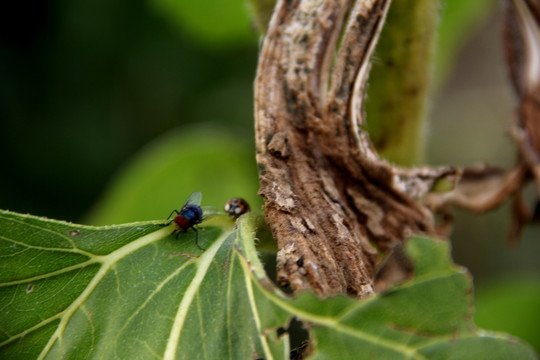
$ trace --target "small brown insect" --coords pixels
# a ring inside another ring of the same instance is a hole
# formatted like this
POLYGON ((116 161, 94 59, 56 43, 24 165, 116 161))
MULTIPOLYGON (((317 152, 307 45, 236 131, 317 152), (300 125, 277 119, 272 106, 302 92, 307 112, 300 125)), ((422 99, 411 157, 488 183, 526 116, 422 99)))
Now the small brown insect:
POLYGON ((244 214, 250 211, 250 208, 248 204, 244 199, 240 198, 235 198, 228 200, 225 204, 224 208, 225 212, 232 216, 236 218, 243 214, 244 214))

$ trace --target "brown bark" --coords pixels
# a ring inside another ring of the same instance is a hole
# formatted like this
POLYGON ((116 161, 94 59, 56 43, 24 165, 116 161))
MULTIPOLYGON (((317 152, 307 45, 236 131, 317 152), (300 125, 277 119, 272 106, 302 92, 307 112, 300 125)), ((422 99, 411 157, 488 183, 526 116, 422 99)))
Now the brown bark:
POLYGON ((371 145, 368 135, 361 128, 363 117, 363 97, 370 65, 369 61, 390 3, 388 0, 350 1, 283 0, 278 1, 261 51, 255 84, 255 108, 257 159, 261 186, 259 193, 265 200, 267 221, 278 244, 278 282, 291 285, 293 290, 311 289, 323 297, 340 292, 363 298, 373 292, 374 273, 380 252, 387 254, 395 246, 414 233, 434 231, 431 213, 415 200, 425 194, 436 179, 454 173, 452 169, 434 169, 426 168, 410 170, 396 168, 381 160, 371 145))

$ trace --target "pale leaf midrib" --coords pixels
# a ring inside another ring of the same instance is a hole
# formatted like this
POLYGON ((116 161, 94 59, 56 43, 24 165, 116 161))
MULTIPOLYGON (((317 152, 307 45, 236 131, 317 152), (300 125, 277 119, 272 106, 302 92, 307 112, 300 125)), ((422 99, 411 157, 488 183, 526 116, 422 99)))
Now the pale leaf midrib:
MULTIPOLYGON (((116 339, 119 339, 122 334, 127 327, 139 312, 143 310, 150 302, 163 288, 166 285, 190 265, 191 265, 197 260, 190 259, 184 263, 173 272, 170 274, 156 287, 139 307, 127 318, 122 327, 118 330, 116 335, 116 339)), ((111 341, 109 348, 118 341, 111 341)), ((108 349, 103 352, 107 353, 108 349)), ((151 350, 154 352, 156 350, 151 350)))
POLYGON ((229 358, 230 360, 234 360, 232 356, 233 356, 232 348, 232 341, 231 337, 232 331, 231 327, 232 323, 232 316, 231 318, 232 310, 232 302, 231 298, 232 292, 232 276, 234 272, 234 262, 231 256, 228 263, 228 273, 227 294, 226 298, 227 304, 226 310, 227 312, 226 316, 227 322, 227 330, 228 346, 227 346, 229 358))
MULTIPOLYGON (((253 276, 251 269, 246 266, 244 268, 244 279, 249 302, 261 344, 265 355, 265 359, 273 360, 273 356, 263 330, 255 298, 251 281, 251 276, 253 276)), ((251 254, 255 254, 254 244, 244 236, 244 228, 243 226, 238 235, 246 252, 250 252, 251 254)), ((240 258, 239 259, 242 265, 246 259, 240 254, 240 250, 237 248, 233 256, 240 258)), ((254 268, 262 266, 257 257, 253 262, 256 262, 256 266, 252 265, 253 270, 254 268)))
POLYGON ((418 354, 417 349, 367 333, 364 331, 353 329, 337 322, 335 318, 331 318, 312 314, 300 309, 296 308, 277 296, 266 291, 253 275, 250 270, 246 260, 243 256, 239 256, 246 275, 257 288, 279 307, 291 314, 291 316, 296 316, 303 320, 316 325, 320 325, 328 327, 340 332, 374 344, 380 346, 388 348, 403 354, 409 358, 420 360, 425 358, 422 355, 418 354))
MULTIPOLYGON (((64 252, 84 255, 87 256, 94 256, 94 254, 85 251, 78 248, 74 246, 70 248, 49 247, 43 246, 34 245, 9 238, 4 236, 0 236, 0 239, 10 243, 16 244, 27 249, 34 249, 46 251, 59 252, 64 252)), ((53 234, 58 234, 57 232, 53 234)))
POLYGON ((37 281, 70 272, 74 270, 80 269, 88 266, 94 264, 102 262, 97 256, 91 259, 74 265, 56 270, 51 272, 38 275, 32 277, 13 281, 9 282, 0 283, 0 288, 3 287, 18 285, 37 281))
POLYGON ((247 274, 245 269, 244 276, 249 302, 252 312, 259 338, 261 342, 261 345, 265 354, 265 359, 273 360, 273 356, 268 344, 266 337, 263 330, 254 295, 251 281, 251 277, 247 274))
MULTIPOLYGON (((70 244, 72 248, 70 249, 77 249, 77 247, 73 241, 73 239, 60 232, 42 226, 38 226, 37 224, 28 223, 15 218, 10 218, 9 221, 12 222, 17 223, 26 227, 30 227, 38 229, 41 231, 47 232, 68 241, 70 244)), ((30 247, 33 245, 25 244, 25 245, 30 247)), ((8 241, 14 241, 10 239, 9 239, 8 241)))
POLYGON ((165 351, 163 357, 164 360, 171 360, 176 358, 176 353, 188 311, 203 280, 217 252, 230 234, 228 232, 224 232, 199 258, 197 264, 198 268, 190 284, 186 289, 179 305, 171 330, 165 351))
POLYGON ((62 336, 66 326, 71 317, 90 295, 107 273, 111 267, 126 256, 147 245, 161 239, 170 234, 170 228, 164 228, 157 231, 153 232, 127 244, 113 252, 107 255, 102 257, 102 266, 87 286, 79 296, 63 313, 61 317, 60 323, 48 342, 45 346, 38 358, 39 359, 43 359, 48 353, 58 338, 62 336))

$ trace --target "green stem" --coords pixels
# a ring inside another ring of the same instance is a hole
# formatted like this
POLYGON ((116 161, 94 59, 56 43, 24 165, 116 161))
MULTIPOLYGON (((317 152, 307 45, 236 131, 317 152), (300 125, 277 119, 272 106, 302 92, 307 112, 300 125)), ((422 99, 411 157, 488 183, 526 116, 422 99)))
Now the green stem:
POLYGON ((428 98, 432 75, 435 43, 440 4, 439 0, 393 0, 376 51, 370 76, 366 107, 366 127, 376 148, 381 156, 394 163, 407 166, 417 164, 423 160, 425 139, 428 98))

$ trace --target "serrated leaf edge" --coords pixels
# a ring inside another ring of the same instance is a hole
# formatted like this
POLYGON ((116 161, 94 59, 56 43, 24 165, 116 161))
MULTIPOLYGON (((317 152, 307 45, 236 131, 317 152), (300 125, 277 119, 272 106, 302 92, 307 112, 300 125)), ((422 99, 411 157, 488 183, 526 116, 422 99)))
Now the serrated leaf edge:
MULTIPOLYGON (((240 236, 242 241, 243 251, 236 249, 244 271, 247 286, 253 295, 253 287, 247 283, 252 281, 261 292, 262 292, 277 306, 291 314, 291 317, 297 317, 303 321, 318 326, 325 326, 358 339, 391 349, 402 354, 408 358, 422 360, 427 359, 419 351, 439 343, 461 339, 484 337, 509 341, 516 340, 507 335, 489 331, 474 327, 474 330, 463 331, 458 334, 440 335, 432 341, 426 341, 414 347, 384 339, 378 336, 340 324, 341 320, 349 314, 377 299, 380 295, 358 302, 343 312, 340 316, 328 317, 315 315, 298 308, 286 301, 294 300, 283 293, 275 286, 271 292, 265 285, 272 282, 266 276, 255 250, 254 243, 248 240, 249 235, 254 233, 247 221, 240 222, 240 236)), ((416 281, 403 284, 398 288, 405 288, 429 281, 459 274, 466 276, 467 270, 455 264, 451 267, 431 276, 421 278, 416 281)), ((264 331, 260 324, 259 318, 257 327, 261 336, 264 331)), ((254 297, 249 299, 252 306, 256 306, 254 297)))
MULTIPOLYGON (((12 215, 21 218, 25 218, 43 221, 50 223, 61 224, 59 225, 75 226, 78 228, 83 229, 96 230, 129 228, 130 227, 148 225, 156 225, 168 223, 169 221, 165 220, 161 220, 139 221, 119 224, 107 225, 102 225, 98 226, 94 225, 89 225, 74 223, 68 221, 53 219, 45 217, 28 214, 23 214, 4 209, 0 209, 0 216, 7 215, 12 215)), ((16 221, 16 218, 9 216, 5 217, 11 221, 16 221)), ((33 224, 23 223, 26 225, 31 225, 33 224)), ((45 229, 39 228, 43 231, 45 229)))

